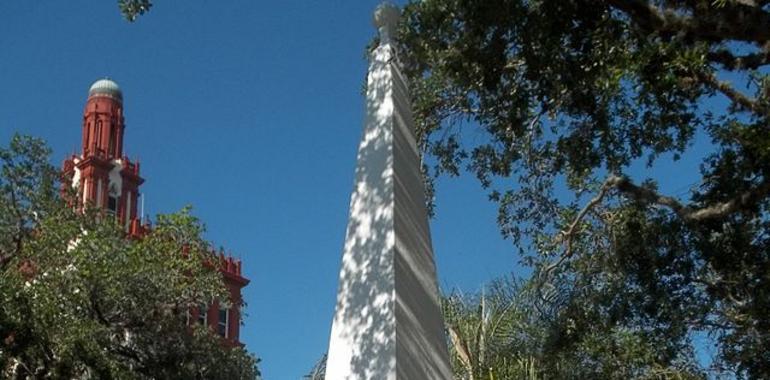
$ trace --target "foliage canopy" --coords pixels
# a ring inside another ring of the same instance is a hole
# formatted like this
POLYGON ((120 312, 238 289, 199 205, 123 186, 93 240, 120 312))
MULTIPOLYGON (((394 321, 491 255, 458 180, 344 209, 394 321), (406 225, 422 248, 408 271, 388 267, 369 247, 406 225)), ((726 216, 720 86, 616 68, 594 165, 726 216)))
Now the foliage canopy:
POLYGON ((406 8, 401 34, 402 58, 409 76, 422 147, 435 163, 431 177, 471 172, 499 205, 498 223, 503 235, 514 240, 542 287, 555 287, 560 293, 562 329, 551 332, 556 354, 591 339, 597 331, 641 331, 671 363, 685 351, 695 333, 707 334, 719 344, 713 370, 753 378, 770 378, 770 249, 768 209, 770 202, 770 76, 770 2, 755 0, 690 1, 656 0, 441 0, 412 1, 406 8), (660 192, 655 178, 630 172, 640 162, 651 168, 686 155, 704 156, 698 173, 687 173, 699 179, 685 197, 660 192), (710 152, 693 151, 695 140, 710 141, 710 152))
POLYGON ((118 6, 123 16, 130 22, 136 21, 136 18, 144 14, 149 11, 152 6, 152 2, 149 0, 118 0, 118 6))
POLYGON ((12 379, 55 379, 78 378, 125 379, 253 379, 259 376, 256 358, 240 347, 228 348, 216 334, 204 327, 188 327, 187 310, 217 300, 229 304, 221 273, 211 264, 215 258, 201 235, 204 226, 186 210, 173 214, 160 216, 151 232, 141 239, 129 239, 113 219, 95 210, 80 213, 65 205, 59 195, 58 174, 48 163, 49 151, 41 140, 15 135, 7 148, 0 149, 0 307, 0 377, 12 379))
POLYGON ((456 379, 474 380, 509 379, 535 380, 548 379, 703 379, 703 371, 697 366, 692 352, 681 351, 675 359, 660 353, 655 341, 642 331, 616 326, 605 326, 601 321, 580 340, 573 343, 568 351, 554 347, 554 332, 561 328, 563 311, 552 297, 560 297, 552 290, 543 292, 535 283, 503 278, 492 281, 480 294, 466 294, 455 292, 444 299, 444 315, 449 337, 449 346, 456 379))

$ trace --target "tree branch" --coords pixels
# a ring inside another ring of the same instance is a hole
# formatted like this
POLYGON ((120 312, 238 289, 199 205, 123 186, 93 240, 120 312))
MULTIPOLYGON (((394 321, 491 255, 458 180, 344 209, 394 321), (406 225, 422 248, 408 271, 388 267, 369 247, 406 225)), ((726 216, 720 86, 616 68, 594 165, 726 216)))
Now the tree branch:
POLYGON ((697 76, 701 82, 725 95, 734 104, 746 110, 754 113, 767 115, 769 113, 767 107, 762 105, 755 99, 751 98, 736 90, 727 82, 718 80, 713 73, 698 73, 697 76))
POLYGON ((598 194, 585 205, 572 222, 567 230, 562 235, 562 239, 565 243, 566 247, 565 252, 568 256, 572 254, 572 240, 576 233, 579 224, 588 212, 594 207, 601 202, 611 188, 615 186, 614 182, 614 178, 611 177, 603 184, 598 194))
POLYGON ((565 249, 558 261, 549 265, 544 271, 547 276, 550 272, 560 265, 573 254, 573 240, 577 232, 578 226, 589 211, 602 201, 611 188, 615 187, 619 177, 615 176, 610 176, 601 187, 597 195, 588 202, 575 218, 566 230, 559 233, 556 239, 564 243, 565 249))
POLYGON ((770 181, 766 180, 755 187, 740 194, 727 201, 700 208, 693 208, 682 203, 672 197, 661 195, 654 190, 633 184, 627 177, 613 175, 606 181, 612 181, 618 191, 631 199, 649 204, 654 204, 666 207, 670 209, 682 219, 686 222, 691 223, 703 222, 703 221, 723 218, 753 205, 770 194, 770 181))
POLYGON ((735 70, 753 70, 766 65, 770 64, 770 51, 764 49, 760 52, 752 53, 740 56, 736 56, 729 49, 719 49, 721 50, 712 51, 707 54, 707 60, 720 64, 724 69, 732 71, 735 70))
POLYGON ((652 189, 634 184, 628 177, 612 174, 605 180, 596 196, 588 202, 566 229, 557 235, 557 240, 563 243, 565 248, 557 261, 547 266, 543 272, 546 276, 574 254, 573 249, 573 240, 579 231, 579 227, 586 214, 604 199, 610 190, 614 189, 629 199, 646 204, 662 206, 668 208, 687 223, 694 223, 723 218, 753 205, 770 194, 770 181, 766 180, 755 187, 736 196, 728 201, 714 204, 707 207, 695 208, 683 204, 673 197, 662 195, 652 189))
POLYGON ((664 11, 644 0, 608 0, 608 4, 626 14, 637 24, 643 29, 650 32, 655 31, 661 32, 684 28, 684 21, 678 17, 671 11, 664 11))
POLYGON ((661 9, 649 1, 643 0, 608 0, 608 4, 629 16, 633 22, 647 32, 654 32, 668 36, 680 34, 685 34, 698 40, 711 41, 711 42, 729 40, 763 43, 770 41, 770 15, 759 6, 743 3, 731 2, 719 7, 701 7, 694 5, 681 9, 661 9), (689 18, 686 14, 692 14, 689 18))

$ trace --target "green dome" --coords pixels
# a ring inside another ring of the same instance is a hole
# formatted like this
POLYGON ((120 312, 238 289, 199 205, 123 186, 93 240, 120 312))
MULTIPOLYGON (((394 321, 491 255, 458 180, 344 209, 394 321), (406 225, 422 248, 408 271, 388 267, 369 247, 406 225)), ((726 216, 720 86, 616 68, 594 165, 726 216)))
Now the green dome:
POLYGON ((106 95, 117 99, 122 100, 122 93, 117 83, 109 79, 105 78, 106 79, 100 79, 93 83, 89 90, 89 97, 98 94, 102 95, 106 95))

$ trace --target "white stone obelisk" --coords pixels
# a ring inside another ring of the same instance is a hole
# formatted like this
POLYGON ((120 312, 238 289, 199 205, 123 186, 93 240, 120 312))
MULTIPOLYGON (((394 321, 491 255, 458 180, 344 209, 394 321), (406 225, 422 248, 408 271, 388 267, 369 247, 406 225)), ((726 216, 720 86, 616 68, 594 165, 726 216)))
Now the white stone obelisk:
POLYGON ((380 45, 372 52, 368 76, 364 130, 358 152, 355 182, 350 205, 350 214, 342 260, 336 309, 331 332, 326 372, 326 380, 452 380, 441 310, 421 170, 420 156, 416 143, 408 90, 399 68, 393 39, 400 11, 391 4, 381 4, 375 12, 374 21, 380 33, 380 45))

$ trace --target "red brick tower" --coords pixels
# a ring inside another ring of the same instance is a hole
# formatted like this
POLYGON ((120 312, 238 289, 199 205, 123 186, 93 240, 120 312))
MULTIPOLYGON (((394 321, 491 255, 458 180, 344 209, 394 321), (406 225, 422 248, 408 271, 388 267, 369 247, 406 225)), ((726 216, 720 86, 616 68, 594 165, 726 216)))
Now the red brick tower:
POLYGON ((203 305, 190 311, 191 323, 196 323, 207 326, 216 332, 225 339, 227 343, 234 346, 240 344, 239 337, 240 329, 241 313, 240 306, 243 302, 241 292, 242 288, 248 284, 249 280, 243 277, 241 273, 241 261, 220 252, 217 260, 227 289, 233 306, 228 309, 224 307, 217 301, 210 305, 203 305))
MULTIPOLYGON (((131 237, 140 238, 148 229, 140 223, 141 216, 137 215, 137 203, 140 185, 145 181, 139 175, 139 162, 133 162, 123 155, 123 138, 125 129, 122 92, 116 83, 109 79, 102 79, 95 82, 90 88, 83 116, 82 137, 82 150, 80 155, 74 155, 64 161, 63 168, 64 174, 74 188, 77 199, 74 203, 81 207, 89 205, 103 209, 107 213, 115 216, 131 237)), ((218 302, 190 310, 191 323, 198 323, 206 325, 224 337, 227 343, 233 345, 239 345, 240 309, 242 302, 241 289, 250 282, 241 275, 241 262, 222 253, 214 254, 229 293, 232 307, 228 309, 220 306, 218 302)))
POLYGON ((82 150, 80 155, 74 155, 64 162, 65 177, 72 179, 72 185, 77 191, 79 205, 90 204, 116 216, 127 232, 136 235, 140 233, 141 228, 137 211, 138 190, 144 180, 139 176, 139 163, 133 162, 123 155, 123 137, 125 128, 121 90, 113 80, 102 79, 95 82, 90 88, 83 116, 82 131, 82 150))

